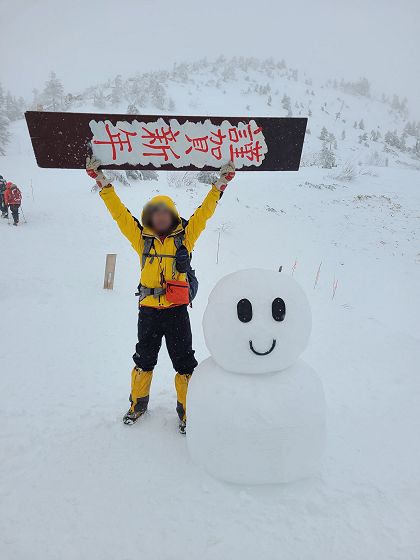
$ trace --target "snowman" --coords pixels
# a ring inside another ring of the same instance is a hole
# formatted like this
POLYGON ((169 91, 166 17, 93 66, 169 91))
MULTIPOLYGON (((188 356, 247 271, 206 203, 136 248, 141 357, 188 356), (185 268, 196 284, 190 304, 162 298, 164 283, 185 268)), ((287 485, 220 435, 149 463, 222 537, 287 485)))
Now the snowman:
POLYGON ((211 356, 199 365, 190 381, 188 395, 188 419, 187 442, 189 451, 194 461, 216 478, 234 483, 249 484, 282 483, 304 478, 316 472, 323 451, 325 435, 325 405, 322 384, 316 372, 299 357, 307 345, 311 329, 311 313, 307 297, 297 282, 291 277, 281 272, 258 269, 250 269, 236 272, 222 278, 211 292, 203 320, 205 341, 211 356))

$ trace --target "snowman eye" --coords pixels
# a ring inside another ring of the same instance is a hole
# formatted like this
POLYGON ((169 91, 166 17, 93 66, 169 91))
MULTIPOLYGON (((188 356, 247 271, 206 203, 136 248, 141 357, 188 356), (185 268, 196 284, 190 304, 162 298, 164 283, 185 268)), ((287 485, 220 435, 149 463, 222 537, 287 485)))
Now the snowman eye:
POLYGON ((252 306, 251 302, 247 299, 241 299, 237 304, 237 314, 240 321, 244 323, 250 322, 252 318, 253 313, 252 310, 252 306))
POLYGON ((286 313, 286 306, 284 300, 280 298, 275 298, 272 303, 272 315, 274 320, 280 322, 284 320, 286 313))

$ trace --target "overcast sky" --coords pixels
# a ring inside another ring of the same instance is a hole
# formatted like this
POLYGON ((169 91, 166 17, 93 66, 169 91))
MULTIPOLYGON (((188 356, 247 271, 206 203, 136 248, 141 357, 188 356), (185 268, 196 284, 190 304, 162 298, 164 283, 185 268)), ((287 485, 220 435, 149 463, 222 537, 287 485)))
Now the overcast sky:
POLYGON ((316 76, 354 79, 364 75, 370 78, 376 89, 389 93, 396 92, 409 98, 411 106, 420 104, 420 0, 206 0, 43 0, 0 0, 0 80, 15 93, 30 96, 33 87, 41 87, 51 69, 56 71, 68 90, 73 91, 119 73, 125 76, 153 68, 171 67, 174 61, 193 60, 206 54, 210 58, 225 54, 284 57, 289 64, 316 76))

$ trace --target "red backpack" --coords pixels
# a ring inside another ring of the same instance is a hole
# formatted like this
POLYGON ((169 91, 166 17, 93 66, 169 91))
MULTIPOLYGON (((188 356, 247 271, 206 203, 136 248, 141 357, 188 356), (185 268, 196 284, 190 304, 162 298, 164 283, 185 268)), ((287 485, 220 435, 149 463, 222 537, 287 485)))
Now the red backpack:
POLYGON ((7 202, 10 205, 20 205, 22 200, 22 195, 20 190, 15 184, 8 189, 7 202))

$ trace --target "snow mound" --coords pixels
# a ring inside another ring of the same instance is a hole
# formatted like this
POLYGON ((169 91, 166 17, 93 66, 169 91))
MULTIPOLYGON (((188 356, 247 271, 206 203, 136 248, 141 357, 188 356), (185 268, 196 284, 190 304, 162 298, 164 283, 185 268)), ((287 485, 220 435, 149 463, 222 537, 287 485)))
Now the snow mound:
POLYGON ((200 364, 190 381, 188 400, 188 427, 187 436, 188 448, 193 459, 215 478, 234 483, 253 484, 284 483, 307 477, 316 471, 324 449, 325 429, 325 408, 322 384, 315 371, 302 361, 281 372, 263 375, 240 375, 225 371, 216 364, 213 359, 209 358, 200 364))

